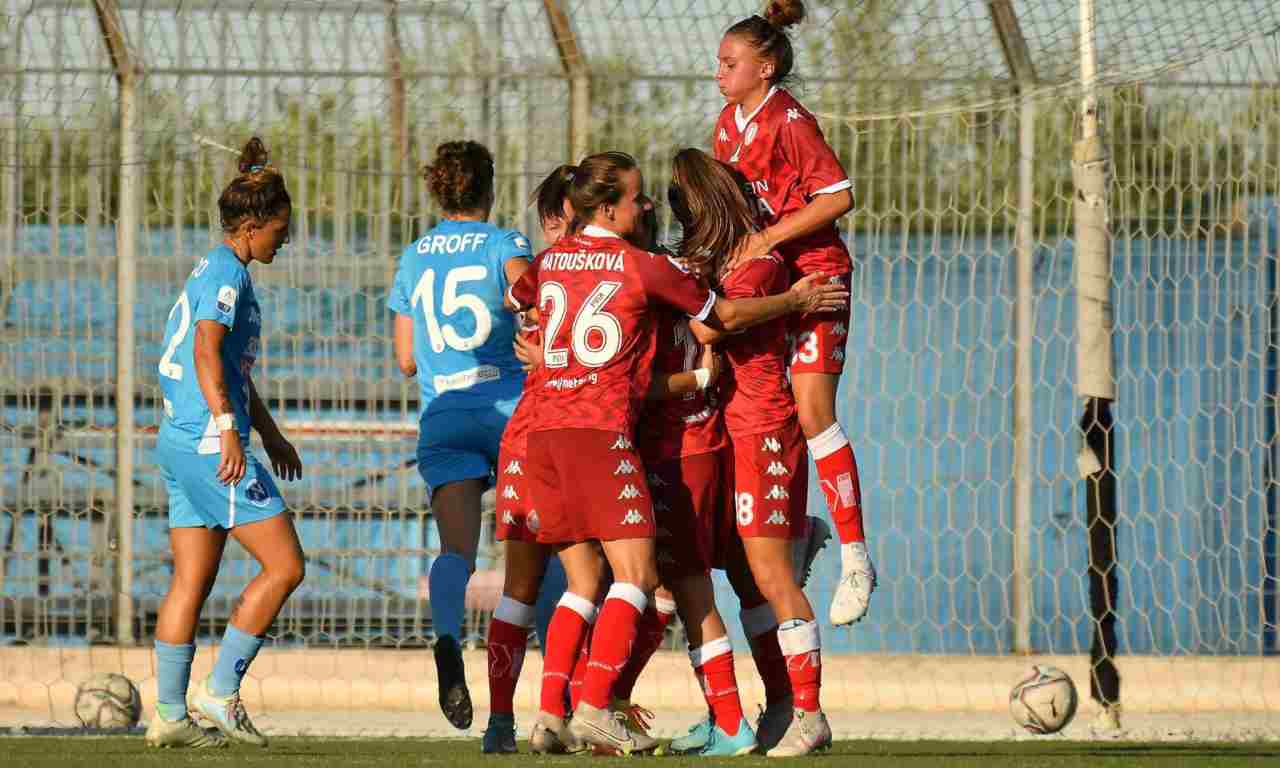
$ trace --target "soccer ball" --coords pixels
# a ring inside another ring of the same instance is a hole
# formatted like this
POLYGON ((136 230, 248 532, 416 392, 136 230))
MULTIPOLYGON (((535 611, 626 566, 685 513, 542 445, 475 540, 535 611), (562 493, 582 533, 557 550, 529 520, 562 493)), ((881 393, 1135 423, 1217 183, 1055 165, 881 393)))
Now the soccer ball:
POLYGON ((1074 718, 1078 703, 1077 691, 1071 679, 1065 672, 1049 665, 1036 665, 1011 689, 1009 702, 1010 712, 1015 722, 1028 732, 1035 734, 1051 734, 1062 730, 1074 718))
POLYGON ((78 718, 85 727, 104 729, 127 729, 138 725, 141 712, 141 698, 138 690, 127 677, 114 673, 99 673, 82 683, 78 688, 75 700, 75 711, 78 718))

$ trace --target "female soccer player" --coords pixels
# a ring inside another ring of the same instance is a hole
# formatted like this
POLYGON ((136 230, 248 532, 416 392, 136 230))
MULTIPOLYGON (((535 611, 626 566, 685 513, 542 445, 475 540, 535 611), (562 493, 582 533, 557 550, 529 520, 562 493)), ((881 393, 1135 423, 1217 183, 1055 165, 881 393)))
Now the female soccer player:
MULTIPOLYGON (((538 609, 547 604, 553 611, 565 588, 564 571, 550 546, 537 543, 536 532, 527 525, 532 500, 526 481, 527 434, 536 417, 538 393, 544 377, 540 363, 530 366, 521 397, 502 435, 497 468, 496 538, 504 543, 504 592, 489 624, 487 640, 490 718, 482 739, 482 753, 515 753, 514 694, 524 659, 529 629, 537 623, 542 648, 546 650, 546 628, 551 612, 538 609)), ((554 244, 567 232, 574 216, 566 198, 570 181, 559 168, 540 183, 535 194, 538 217, 545 243, 554 244)), ((528 339, 528 346, 540 347, 537 324, 526 312, 518 342, 528 339)))
POLYGON ((174 560, 172 582, 159 610, 156 629, 158 709, 146 732, 148 745, 163 747, 217 747, 230 740, 264 747, 268 742, 248 718, 239 695, 240 684, 281 607, 304 578, 303 552, 283 500, 271 476, 249 451, 249 429, 257 429, 276 474, 286 481, 302 477, 298 453, 280 431, 257 392, 250 375, 260 346, 261 314, 248 268, 254 261, 271 265, 280 247, 288 241, 291 203, 282 175, 269 164, 264 144, 255 136, 242 148, 238 173, 218 198, 224 242, 197 262, 168 317, 159 369, 165 412, 157 440, 156 455, 168 492, 170 539, 174 560), (236 600, 211 676, 198 683, 189 700, 192 709, 218 727, 208 732, 195 725, 188 713, 188 688, 198 617, 216 577, 228 533, 256 559, 262 569, 236 600))
MULTIPOLYGON (((820 647, 818 623, 795 575, 791 542, 806 534, 807 462, 794 399, 786 379, 786 319, 777 319, 731 337, 694 324, 703 341, 721 342, 732 375, 725 390, 724 417, 733 456, 734 512, 749 575, 780 623, 776 635, 786 663, 795 715, 780 724, 763 717, 758 738, 769 756, 797 756, 828 747, 832 735, 819 705, 820 647)), ((693 148, 678 152, 673 165, 670 204, 683 232, 678 254, 691 264, 711 258, 710 271, 713 282, 728 299, 768 296, 785 292, 790 279, 783 260, 775 254, 734 260, 731 256, 754 230, 753 213, 738 176, 730 167, 693 148)), ((739 594, 755 590, 739 586, 746 573, 735 579, 733 562, 727 568, 739 594)))
MULTIPOLYGON (((777 251, 794 275, 827 272, 848 285, 851 269, 851 258, 833 223, 853 208, 852 185, 813 117, 783 86, 793 71, 794 51, 785 29, 803 19, 805 12, 801 0, 773 0, 764 13, 740 21, 726 31, 718 51, 717 82, 726 101, 712 138, 715 158, 731 164, 745 176, 758 203, 758 218, 766 227, 749 235, 737 258, 760 258, 777 251)), ((842 545, 842 574, 830 607, 830 621, 837 626, 853 623, 865 616, 876 579, 865 541, 858 475, 853 451, 834 414, 837 388, 844 361, 850 315, 845 313, 791 318, 789 332, 793 345, 789 371, 800 425, 818 469, 819 480, 842 545)))
POLYGON ((489 150, 474 141, 457 141, 438 146, 434 162, 423 170, 430 192, 444 213, 438 225, 404 250, 387 303, 395 314, 394 349, 401 372, 419 380, 421 403, 418 468, 425 482, 441 540, 441 554, 432 561, 429 577, 440 707, 451 723, 459 729, 470 728, 473 714, 460 648, 466 586, 475 566, 481 523, 481 499, 497 462, 501 436, 523 388, 525 374, 513 351, 514 321, 502 302, 508 286, 526 269, 531 254, 528 241, 521 233, 486 224, 494 199, 494 163, 489 150))
POLYGON ((646 207, 640 171, 631 157, 615 151, 591 156, 566 171, 574 175, 569 197, 583 230, 561 240, 510 291, 516 308, 538 307, 546 376, 539 402, 540 417, 528 437, 528 479, 538 517, 538 541, 555 544, 570 584, 552 620, 544 663, 541 710, 531 741, 535 751, 557 751, 577 740, 625 754, 653 749, 657 741, 628 727, 608 710, 610 693, 635 638, 637 623, 657 582, 653 512, 642 461, 633 444, 635 421, 650 384, 654 343, 654 309, 665 304, 716 327, 731 330, 792 311, 811 311, 844 303, 840 286, 820 285, 822 278, 806 279, 784 295, 746 301, 719 300, 675 261, 637 248, 623 239, 634 234, 646 207), (615 579, 601 609, 581 698, 570 727, 565 727, 564 688, 592 616, 607 561, 615 579))

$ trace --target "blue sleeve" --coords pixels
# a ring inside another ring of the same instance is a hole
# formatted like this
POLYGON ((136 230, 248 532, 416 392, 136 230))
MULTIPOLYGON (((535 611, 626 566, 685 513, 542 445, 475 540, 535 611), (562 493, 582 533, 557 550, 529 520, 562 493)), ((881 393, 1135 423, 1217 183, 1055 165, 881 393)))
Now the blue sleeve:
POLYGON ((403 252, 388 296, 387 303, 389 309, 398 314, 407 315, 412 313, 412 289, 409 285, 410 279, 408 271, 412 253, 412 245, 403 252))
POLYGON ((506 263, 512 259, 521 258, 527 261, 532 261, 532 253, 529 239, 517 230, 504 230, 495 248, 495 254, 498 271, 501 277, 502 292, 504 296, 510 286, 505 269, 506 263))
POLYGON ((193 316, 193 321, 211 320, 221 323, 229 329, 234 328, 237 308, 244 295, 249 283, 248 272, 241 264, 214 260, 202 275, 194 280, 191 289, 196 294, 190 297, 195 305, 193 316))

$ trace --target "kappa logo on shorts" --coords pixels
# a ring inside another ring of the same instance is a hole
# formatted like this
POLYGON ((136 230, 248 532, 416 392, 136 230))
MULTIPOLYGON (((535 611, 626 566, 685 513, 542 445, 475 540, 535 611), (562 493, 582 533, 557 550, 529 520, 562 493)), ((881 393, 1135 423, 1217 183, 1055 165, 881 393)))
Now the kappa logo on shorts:
POLYGON ((773 510, 768 518, 766 519, 765 524, 770 525, 788 525, 788 520, 785 514, 779 510, 773 510))
POLYGON ((775 484, 765 496, 764 498, 772 500, 778 500, 789 499, 789 493, 785 488, 780 485, 775 484))
POLYGON ((662 550, 657 553, 656 561, 660 564, 668 566, 672 566, 676 565, 675 559, 671 553, 664 550, 662 550))
POLYGON ((530 532, 537 533, 540 528, 540 518, 536 510, 530 510, 526 517, 526 527, 530 532))
POLYGON ((633 499, 641 497, 643 495, 633 484, 627 483, 617 497, 619 500, 628 499, 633 499))
POLYGON ((779 461, 772 461, 765 471, 768 474, 772 476, 783 476, 788 474, 788 471, 785 465, 779 461))
POLYGON ((630 439, 623 435, 619 435, 611 447, 611 450, 633 450, 633 445, 630 439))
POLYGON ((833 361, 843 362, 845 358, 845 353, 843 349, 837 348, 832 350, 832 352, 830 356, 833 361))
POLYGON ((522 475, 523 473, 520 464, 518 460, 512 460, 507 466, 504 471, 506 474, 515 475, 522 475))
POLYGON ((663 480, 661 476, 656 473, 649 473, 647 477, 649 485, 653 488, 659 488, 666 487, 667 483, 663 480))
POLYGON ((781 453, 781 443, 777 438, 771 437, 766 437, 763 442, 762 450, 768 452, 781 453))
POLYGON ((515 525, 515 520, 513 514, 508 510, 503 512, 503 523, 507 525, 515 525))
POLYGON ((269 493, 264 485, 259 480, 255 478, 245 487, 244 494, 247 499, 256 506, 261 507, 266 507, 269 499, 269 493))
POLYGON ((637 525, 646 523, 646 519, 637 509, 631 509, 626 512, 621 521, 621 524, 628 525, 637 525))
POLYGON ((653 506, 656 512, 670 512, 670 507, 661 499, 654 499, 653 506))
POLYGON ((838 322, 832 326, 831 331, 834 336, 846 336, 848 332, 847 327, 842 323, 838 322))
POLYGON ((512 485, 505 485, 502 494, 503 498, 515 500, 519 499, 518 493, 512 485))
POLYGON ((670 531, 664 527, 660 526, 656 528, 655 535, 660 538, 665 537, 667 538, 672 537, 670 531))
POLYGON ((620 461, 618 466, 613 473, 614 475, 633 474, 637 472, 636 466, 627 459, 625 458, 620 461))

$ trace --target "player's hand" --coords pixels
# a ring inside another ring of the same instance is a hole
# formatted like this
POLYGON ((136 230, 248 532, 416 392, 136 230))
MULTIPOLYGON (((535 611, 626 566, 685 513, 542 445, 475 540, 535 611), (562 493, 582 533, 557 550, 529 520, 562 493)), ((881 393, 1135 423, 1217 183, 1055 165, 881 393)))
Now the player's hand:
POLYGON ((245 455, 238 432, 234 430, 227 430, 220 433, 221 448, 219 452, 221 456, 216 478, 225 485, 236 485, 245 475, 247 463, 245 455))
POLYGON ((541 344, 533 342, 524 334, 516 334, 513 344, 513 349, 516 357, 523 365, 525 372, 531 371, 543 365, 543 350, 541 344))
POLYGON ((710 374, 708 387, 715 384, 718 380, 723 371, 723 359, 721 355, 717 353, 714 347, 710 345, 704 345, 702 349, 699 366, 708 370, 710 374))
POLYGON ((283 480, 291 481, 302 478, 302 464, 299 455, 293 445, 281 435, 270 441, 264 440, 263 446, 270 460, 275 474, 283 480))
POLYGON ((830 276, 820 272, 807 275, 792 285, 789 292, 793 301, 793 311, 806 314, 842 310, 847 306, 850 293, 845 285, 838 283, 828 282, 830 276))

